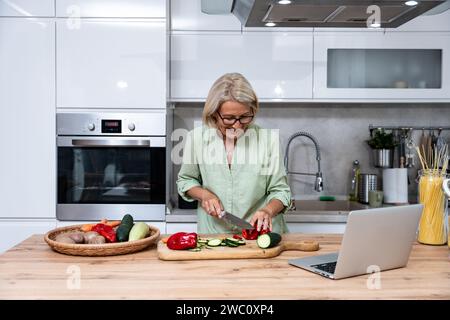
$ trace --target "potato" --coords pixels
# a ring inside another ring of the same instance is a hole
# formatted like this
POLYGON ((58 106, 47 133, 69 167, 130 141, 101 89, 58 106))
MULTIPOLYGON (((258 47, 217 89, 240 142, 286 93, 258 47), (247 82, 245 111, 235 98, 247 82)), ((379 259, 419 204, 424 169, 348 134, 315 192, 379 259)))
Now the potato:
POLYGON ((106 241, 104 237, 100 235, 96 236, 91 239, 90 239, 88 243, 91 244, 104 244, 106 241))
POLYGON ((57 242, 69 244, 75 244, 75 241, 66 234, 60 234, 55 237, 55 241, 57 242))
POLYGON ((97 236, 99 236, 99 234, 98 233, 94 231, 92 231, 84 233, 84 242, 86 243, 90 243, 91 240, 97 236))
POLYGON ((70 238, 76 243, 79 244, 83 244, 84 242, 84 233, 82 232, 72 232, 74 233, 69 233, 68 236, 70 238))

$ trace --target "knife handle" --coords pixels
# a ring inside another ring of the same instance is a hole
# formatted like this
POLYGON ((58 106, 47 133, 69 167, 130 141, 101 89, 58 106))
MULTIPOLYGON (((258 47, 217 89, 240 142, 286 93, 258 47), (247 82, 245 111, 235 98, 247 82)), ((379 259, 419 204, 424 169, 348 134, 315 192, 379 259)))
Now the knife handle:
POLYGON ((285 241, 283 242, 283 246, 284 250, 289 250, 308 251, 315 251, 319 250, 320 246, 318 242, 317 241, 309 240, 303 240, 301 241, 285 241))

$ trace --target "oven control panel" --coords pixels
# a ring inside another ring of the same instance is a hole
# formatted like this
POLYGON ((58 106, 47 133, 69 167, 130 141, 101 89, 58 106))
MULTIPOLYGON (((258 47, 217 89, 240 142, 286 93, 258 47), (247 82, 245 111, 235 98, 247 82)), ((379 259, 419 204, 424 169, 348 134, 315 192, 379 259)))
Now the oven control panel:
POLYGON ((102 119, 101 122, 101 133, 114 133, 118 134, 122 133, 122 121, 120 120, 106 120, 102 119))
POLYGON ((166 136, 166 122, 165 113, 154 112, 148 113, 111 113, 107 112, 101 113, 88 113, 82 112, 78 113, 68 112, 57 113, 57 135, 94 135, 99 136, 103 135, 144 136, 166 136))

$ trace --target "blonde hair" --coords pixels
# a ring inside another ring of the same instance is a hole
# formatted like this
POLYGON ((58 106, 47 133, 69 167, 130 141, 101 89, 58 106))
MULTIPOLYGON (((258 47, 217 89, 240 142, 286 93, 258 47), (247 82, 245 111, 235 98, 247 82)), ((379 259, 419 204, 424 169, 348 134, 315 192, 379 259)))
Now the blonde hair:
POLYGON ((215 81, 210 90, 207 97, 203 111, 202 120, 203 118, 203 123, 211 127, 216 127, 216 122, 213 116, 224 102, 229 101, 239 102, 247 106, 252 110, 255 116, 259 108, 259 104, 258 99, 252 87, 246 78, 241 73, 228 73, 223 75, 215 81))

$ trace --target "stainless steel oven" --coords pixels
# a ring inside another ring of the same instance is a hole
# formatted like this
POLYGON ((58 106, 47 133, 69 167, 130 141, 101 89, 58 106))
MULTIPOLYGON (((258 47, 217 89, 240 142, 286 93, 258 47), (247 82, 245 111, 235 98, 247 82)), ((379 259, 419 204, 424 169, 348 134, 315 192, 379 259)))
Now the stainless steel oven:
POLYGON ((58 112, 57 117, 57 219, 62 220, 98 220, 102 218, 121 219, 124 214, 130 214, 137 220, 165 221, 166 169, 166 159, 165 114, 160 112, 117 113, 111 112, 92 113, 74 112, 58 112))

